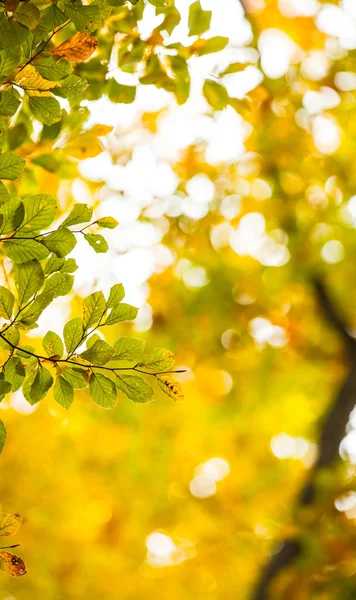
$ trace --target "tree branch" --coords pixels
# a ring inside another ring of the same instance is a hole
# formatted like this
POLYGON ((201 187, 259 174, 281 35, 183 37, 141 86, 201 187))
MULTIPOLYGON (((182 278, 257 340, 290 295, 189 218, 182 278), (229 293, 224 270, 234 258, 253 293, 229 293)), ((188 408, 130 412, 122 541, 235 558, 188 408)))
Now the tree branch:
MULTIPOLYGON (((349 416, 356 403, 356 341, 348 333, 346 325, 335 309, 326 291, 323 282, 314 279, 313 284, 321 308, 325 316, 344 340, 347 350, 350 366, 348 374, 324 420, 320 433, 318 457, 300 494, 297 502, 300 507, 311 505, 315 501, 318 474, 321 469, 328 467, 339 457, 339 447, 345 432, 349 416)), ((280 549, 271 559, 264 569, 250 600, 269 600, 269 586, 282 569, 292 564, 301 554, 303 550, 301 543, 297 537, 285 541, 280 549)))

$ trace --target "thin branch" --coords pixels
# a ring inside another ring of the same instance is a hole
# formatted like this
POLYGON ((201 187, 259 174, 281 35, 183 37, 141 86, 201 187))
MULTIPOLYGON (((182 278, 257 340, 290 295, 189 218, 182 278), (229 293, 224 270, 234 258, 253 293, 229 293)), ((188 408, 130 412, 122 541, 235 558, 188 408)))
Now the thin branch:
MULTIPOLYGON (((317 481, 320 470, 330 466, 339 458, 339 446, 344 436, 350 413, 356 403, 356 342, 349 334, 345 323, 336 310, 327 293, 323 283, 314 279, 313 284, 320 306, 328 320, 344 340, 349 358, 350 366, 348 374, 324 420, 320 433, 318 457, 299 496, 297 503, 298 507, 309 506, 315 501, 317 489, 317 481)), ((264 569, 250 600, 270 600, 269 589, 270 585, 275 578, 286 567, 290 565, 301 555, 303 548, 298 537, 285 540, 280 550, 271 559, 264 569)))

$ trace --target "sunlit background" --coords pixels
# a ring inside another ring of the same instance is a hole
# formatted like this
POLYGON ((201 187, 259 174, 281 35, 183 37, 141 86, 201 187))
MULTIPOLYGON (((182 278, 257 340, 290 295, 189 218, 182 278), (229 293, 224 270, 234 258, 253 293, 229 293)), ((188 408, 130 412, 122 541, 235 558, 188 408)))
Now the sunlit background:
MULTIPOLYGON (((345 373, 341 343, 321 315, 309 280, 314 273, 323 275, 351 330, 356 331, 355 301, 356 155, 356 1, 324 2, 313 0, 245 0, 247 16, 238 0, 201 0, 202 7, 214 14, 206 37, 227 36, 231 41, 223 51, 189 59, 192 88, 189 100, 179 107, 171 94, 152 85, 138 85, 136 98, 132 104, 114 104, 106 97, 81 103, 90 110, 86 130, 99 126, 101 152, 80 159, 76 178, 60 182, 57 196, 64 211, 73 201, 94 204, 97 216, 113 215, 121 225, 107 234, 109 253, 95 254, 79 241, 73 255, 79 264, 71 301, 59 297, 30 334, 36 339, 50 329, 60 333, 70 314, 77 315, 82 296, 122 281, 128 302, 141 308, 135 325, 116 326, 113 336, 129 333, 143 337, 149 347, 164 346, 175 351, 187 400, 177 405, 157 394, 157 401, 145 407, 122 401, 113 413, 98 409, 79 393, 68 414, 51 400, 31 407, 19 391, 1 405, 10 435, 2 460, 2 508, 20 513, 25 522, 18 537, 29 575, 16 581, 0 577, 1 600, 138 600, 178 598, 247 599, 260 570, 285 536, 301 530, 308 543, 308 556, 298 570, 290 572, 272 598, 349 600, 356 597, 355 518, 356 413, 352 414, 340 448, 341 463, 322 478, 323 498, 309 515, 295 515, 294 499, 316 458, 319 424, 345 373), (219 78, 237 104, 213 113, 202 93, 204 79, 216 80, 231 63, 240 63, 240 68, 219 78)), ((187 25, 190 0, 175 0, 182 19, 166 43, 192 44, 187 25)), ((110 61, 109 75, 126 86, 139 84, 138 76, 116 67, 120 33, 110 61)), ((163 18, 148 4, 138 28, 146 40, 163 18)), ((53 149, 60 149, 69 141, 60 136, 53 149)))

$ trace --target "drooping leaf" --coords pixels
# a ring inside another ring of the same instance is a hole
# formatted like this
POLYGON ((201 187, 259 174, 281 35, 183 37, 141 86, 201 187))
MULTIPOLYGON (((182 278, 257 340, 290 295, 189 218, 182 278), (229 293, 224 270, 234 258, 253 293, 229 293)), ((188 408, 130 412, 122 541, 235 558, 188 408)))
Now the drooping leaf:
POLYGON ((4 368, 5 380, 11 383, 11 391, 14 392, 18 390, 22 385, 24 381, 26 373, 22 362, 20 358, 16 356, 12 356, 6 363, 4 368))
POLYGON ((160 375, 157 379, 157 383, 161 390, 167 395, 175 400, 179 401, 184 400, 183 388, 179 382, 175 380, 172 375, 167 374, 165 375, 160 375))
POLYGON ((88 377, 86 377, 87 371, 82 370, 74 367, 66 370, 63 374, 63 378, 75 389, 83 389, 88 387, 88 377))
POLYGON ((125 374, 121 374, 116 376, 115 383, 117 388, 121 391, 131 400, 137 403, 150 403, 153 399, 153 391, 151 387, 144 379, 144 378, 138 375, 125 374))
POLYGON ((0 92, 0 115, 4 117, 14 116, 20 105, 20 100, 13 94, 9 91, 4 91, 0 92))
POLYGON ((109 409, 114 407, 116 403, 117 399, 116 387, 113 381, 107 377, 99 373, 94 372, 90 375, 89 384, 89 389, 91 398, 95 403, 103 408, 109 409))
POLYGON ((53 384, 53 378, 50 372, 46 367, 40 366, 38 369, 34 379, 31 386, 27 399, 32 405, 37 403, 44 398, 49 390, 53 384))
POLYGON ((0 286, 0 317, 10 320, 12 316, 14 304, 15 299, 12 293, 4 286, 0 286))
POLYGON ((74 390, 72 386, 63 376, 59 376, 56 380, 55 384, 53 388, 53 395, 56 402, 66 409, 69 409, 73 401, 74 397, 74 390))
POLYGON ((29 106, 32 113, 37 120, 47 125, 50 125, 60 120, 61 116, 61 108, 59 102, 51 96, 38 95, 34 96, 29 96, 29 106))
POLYGON ((98 234, 85 234, 84 237, 89 244, 95 251, 97 253, 103 253, 107 252, 108 248, 108 245, 105 239, 102 235, 98 234))
POLYGON ((27 573, 25 565, 22 559, 16 555, 5 551, 0 551, 0 569, 4 571, 8 574, 14 577, 24 576, 27 573))

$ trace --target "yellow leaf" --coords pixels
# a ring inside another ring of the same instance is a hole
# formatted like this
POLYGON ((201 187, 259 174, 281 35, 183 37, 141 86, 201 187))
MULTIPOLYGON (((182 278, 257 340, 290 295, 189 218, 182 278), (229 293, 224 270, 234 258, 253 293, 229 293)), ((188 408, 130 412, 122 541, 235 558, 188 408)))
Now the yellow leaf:
POLYGON ((93 36, 85 33, 77 33, 52 50, 51 54, 64 58, 72 63, 79 63, 88 59, 95 50, 98 42, 93 36))
POLYGON ((184 396, 182 387, 180 383, 174 379, 171 375, 167 374, 167 375, 164 374, 157 377, 157 381, 158 385, 163 392, 167 395, 175 400, 184 401, 184 396))
POLYGON ((53 82, 45 80, 35 69, 32 65, 27 65, 16 73, 14 80, 15 84, 29 92, 32 92, 32 96, 37 92, 43 92, 48 90, 59 85, 58 82, 53 82))
POLYGON ((0 536, 11 536, 15 534, 18 530, 22 522, 22 519, 16 515, 4 513, 0 513, 0 536))
POLYGON ((0 551, 0 569, 6 572, 13 577, 17 577, 25 575, 27 573, 25 565, 22 559, 19 557, 6 551, 0 551))

